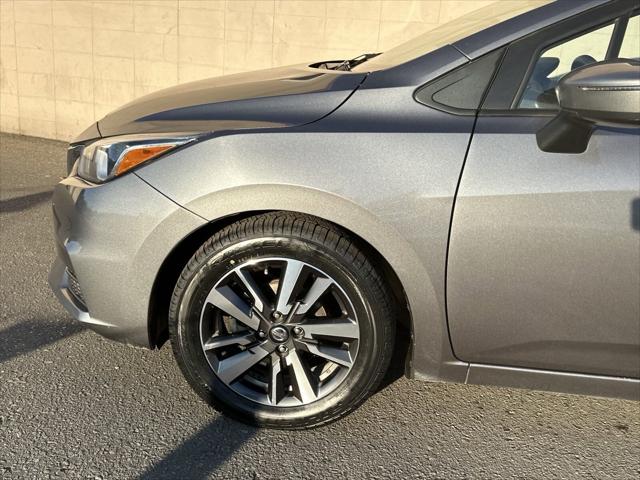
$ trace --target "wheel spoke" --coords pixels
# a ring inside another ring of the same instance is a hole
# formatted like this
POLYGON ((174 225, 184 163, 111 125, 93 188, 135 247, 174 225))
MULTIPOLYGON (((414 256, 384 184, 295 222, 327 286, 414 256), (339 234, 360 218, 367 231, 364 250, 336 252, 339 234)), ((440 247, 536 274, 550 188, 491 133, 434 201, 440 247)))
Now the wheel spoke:
POLYGON ((285 396, 286 392, 284 387, 283 370, 281 358, 276 352, 271 355, 271 366, 268 390, 269 399, 272 405, 277 405, 280 400, 285 396))
POLYGON ((263 312, 265 307, 268 303, 264 296, 262 292, 256 283, 253 277, 249 272, 242 268, 237 268, 236 273, 254 300, 254 306, 259 312, 263 312))
POLYGON ((228 384, 232 382, 270 354, 271 352, 259 345, 233 355, 217 362, 216 373, 221 380, 228 384))
POLYGON ((299 278, 304 265, 302 262, 294 260, 286 260, 286 266, 279 280, 278 291, 278 295, 276 305, 276 310, 285 315, 289 312, 292 302, 290 298, 293 292, 295 286, 299 278))
POLYGON ((333 392, 350 374, 359 350, 360 329, 353 303, 338 281, 312 264, 289 257, 264 255, 236 264, 217 281, 209 292, 200 313, 200 339, 205 358, 216 377, 237 394, 252 401, 275 408, 309 404, 333 392))
POLYGON ((203 347, 205 351, 212 350, 231 345, 249 345, 255 341, 255 335, 252 333, 239 333, 237 334, 212 336, 208 341, 204 343, 203 347))
POLYGON ((316 399, 317 395, 313 380, 310 373, 299 356, 296 350, 292 349, 287 356, 286 359, 289 369, 293 392, 293 393, 301 402, 306 403, 312 402, 316 399))
POLYGON ((297 347, 307 351, 312 354, 318 356, 342 366, 347 367, 351 367, 353 362, 349 351, 336 347, 325 345, 321 345, 300 341, 295 343, 297 347))
POLYGON ((304 330, 306 338, 327 337, 337 339, 342 339, 346 341, 354 340, 359 338, 359 328, 357 324, 348 318, 346 319, 338 319, 315 321, 299 324, 304 330))
POLYGON ((317 277, 314 282, 305 296, 303 301, 296 313, 300 314, 304 314, 308 312, 318 300, 326 291, 333 282, 330 278, 322 277, 317 277))
POLYGON ((260 319, 256 316, 254 316, 251 307, 228 286, 221 287, 212 289, 207 298, 206 302, 214 305, 227 314, 231 316, 253 330, 258 330, 260 323, 260 319))

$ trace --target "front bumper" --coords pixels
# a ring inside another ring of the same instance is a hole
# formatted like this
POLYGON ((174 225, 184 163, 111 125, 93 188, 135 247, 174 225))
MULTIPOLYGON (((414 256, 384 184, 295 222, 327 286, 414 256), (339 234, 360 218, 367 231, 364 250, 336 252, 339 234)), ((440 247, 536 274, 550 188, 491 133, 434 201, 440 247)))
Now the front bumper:
POLYGON ((88 326, 93 330, 107 337, 113 338, 117 338, 119 335, 117 326, 92 318, 89 314, 86 305, 81 297, 80 299, 72 287, 73 283, 73 274, 69 267, 70 262, 64 260, 65 254, 61 252, 54 261, 49 276, 49 283, 54 293, 59 301, 63 306, 75 319, 88 326))
POLYGON ((102 185, 94 185, 72 176, 57 184, 53 196, 53 213, 57 255, 49 276, 49 283, 59 301, 74 318, 93 330, 112 339, 139 346, 149 347, 148 314, 152 287, 162 263, 179 241, 204 223, 203 219, 182 208, 151 187, 133 173, 102 185))

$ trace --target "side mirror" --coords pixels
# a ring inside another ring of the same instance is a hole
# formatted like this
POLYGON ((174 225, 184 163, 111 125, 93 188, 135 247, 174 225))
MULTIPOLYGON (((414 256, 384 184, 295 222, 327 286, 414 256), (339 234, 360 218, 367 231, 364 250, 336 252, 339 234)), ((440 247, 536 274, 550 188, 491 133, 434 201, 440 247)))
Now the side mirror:
POLYGON ((623 59, 595 63, 575 70, 563 77, 556 88, 560 111, 558 115, 537 133, 538 146, 544 151, 562 153, 582 153, 586 150, 594 125, 613 126, 640 126, 640 61, 623 59))

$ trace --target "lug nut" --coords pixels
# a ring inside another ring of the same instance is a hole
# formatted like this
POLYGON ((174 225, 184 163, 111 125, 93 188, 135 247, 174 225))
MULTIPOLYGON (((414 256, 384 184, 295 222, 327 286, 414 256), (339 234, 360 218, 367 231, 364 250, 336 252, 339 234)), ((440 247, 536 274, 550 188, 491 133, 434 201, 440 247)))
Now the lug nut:
POLYGON ((260 338, 264 338, 266 335, 267 334, 263 331, 261 329, 258 333, 258 335, 260 338))
POLYGON ((283 314, 278 311, 274 311, 272 315, 272 316, 275 320, 279 320, 282 316, 282 315, 283 314))
POLYGON ((277 349, 280 354, 284 354, 287 353, 288 349, 285 345, 279 345, 277 348, 277 349))
POLYGON ((292 329, 294 335, 299 338, 304 336, 304 332, 303 328, 297 326, 292 329))

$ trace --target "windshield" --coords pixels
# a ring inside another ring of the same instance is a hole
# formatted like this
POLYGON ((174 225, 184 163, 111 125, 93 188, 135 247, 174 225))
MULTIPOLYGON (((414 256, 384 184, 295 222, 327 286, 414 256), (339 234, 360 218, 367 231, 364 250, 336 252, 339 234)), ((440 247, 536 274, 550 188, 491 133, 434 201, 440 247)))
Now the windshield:
POLYGON ((501 0, 457 18, 407 42, 385 52, 354 68, 354 71, 366 71, 386 69, 409 61, 444 46, 455 42, 494 25, 551 2, 553 0, 501 0))

